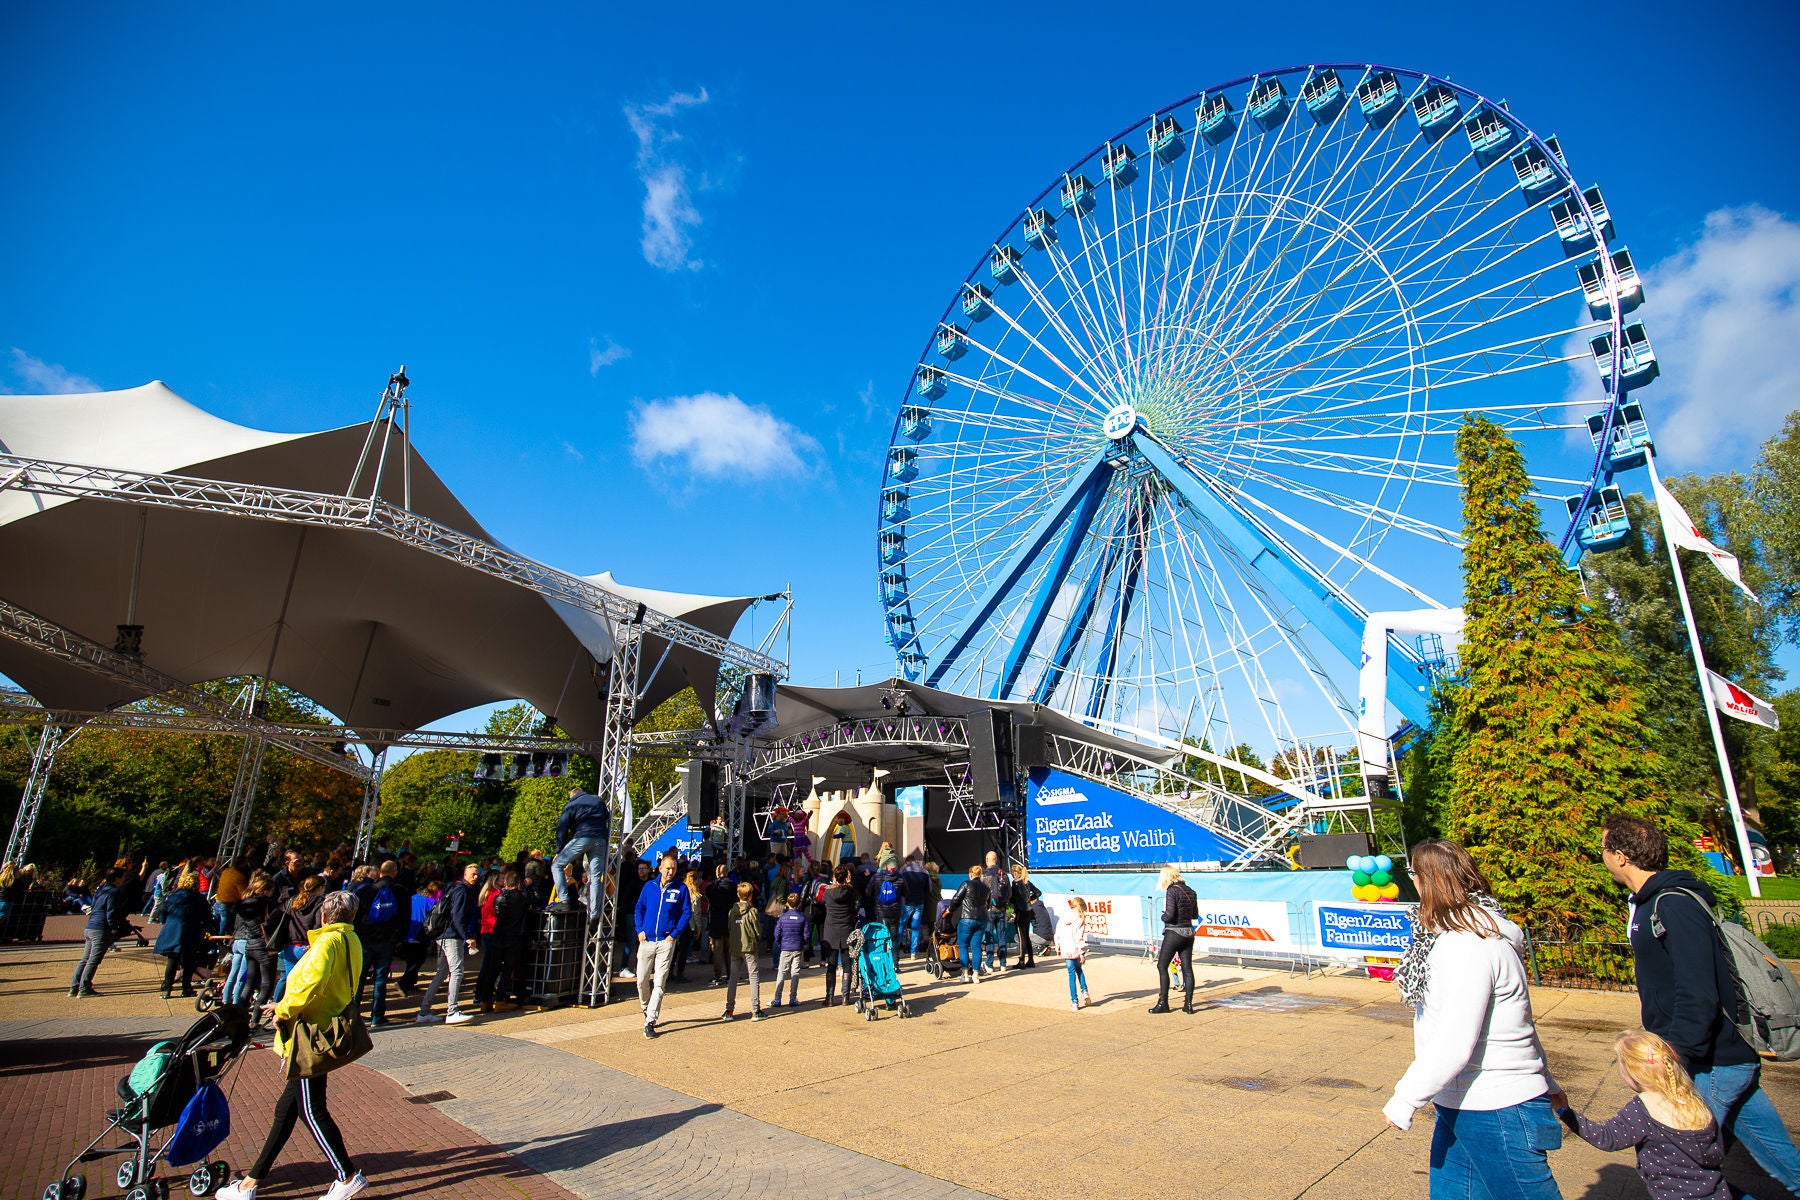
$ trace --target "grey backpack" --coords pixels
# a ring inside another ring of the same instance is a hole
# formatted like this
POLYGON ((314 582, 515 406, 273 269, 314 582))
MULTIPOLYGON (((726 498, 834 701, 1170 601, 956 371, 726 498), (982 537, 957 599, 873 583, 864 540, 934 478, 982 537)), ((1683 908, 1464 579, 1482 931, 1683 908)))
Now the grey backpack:
POLYGON ((1703 897, 1689 889, 1671 888, 1658 893, 1652 900, 1650 920, 1653 934, 1659 939, 1666 933, 1657 911, 1662 899, 1673 892, 1690 896, 1700 904, 1719 933, 1738 989, 1737 1004, 1724 1006, 1724 1014, 1757 1053, 1768 1060, 1789 1061, 1800 1059, 1800 986, 1784 963, 1744 926, 1721 919, 1703 897))

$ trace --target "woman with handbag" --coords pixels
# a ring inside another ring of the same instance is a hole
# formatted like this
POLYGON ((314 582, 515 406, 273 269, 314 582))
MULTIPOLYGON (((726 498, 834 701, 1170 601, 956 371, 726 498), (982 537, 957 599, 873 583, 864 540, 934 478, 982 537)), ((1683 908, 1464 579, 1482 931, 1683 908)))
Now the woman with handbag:
POLYGON ((351 1160, 326 1104, 327 1072, 360 1057, 370 1046, 368 1031, 350 1005, 363 967, 363 950, 353 928, 358 901, 352 892, 328 892, 320 906, 321 927, 309 933, 310 948, 289 973, 283 1000, 264 1009, 275 1018, 275 1049, 287 1062, 287 1086, 276 1103, 272 1125, 261 1154, 246 1177, 217 1191, 218 1200, 252 1200, 293 1130, 297 1117, 303 1116, 337 1178, 324 1195, 324 1200, 347 1200, 364 1189, 367 1181, 351 1160))

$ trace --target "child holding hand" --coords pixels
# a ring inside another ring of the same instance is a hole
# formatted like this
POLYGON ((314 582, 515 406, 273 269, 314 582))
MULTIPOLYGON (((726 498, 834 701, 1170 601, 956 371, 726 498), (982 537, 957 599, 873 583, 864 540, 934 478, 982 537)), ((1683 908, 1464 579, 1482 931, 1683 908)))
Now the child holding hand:
POLYGON ((1614 1044, 1620 1074, 1637 1096, 1610 1120, 1600 1124, 1565 1107, 1557 1114, 1572 1131, 1604 1152, 1637 1148, 1637 1168, 1653 1200, 1731 1200, 1721 1170, 1724 1148, 1719 1128, 1669 1043, 1649 1032, 1631 1031, 1620 1034, 1614 1044))

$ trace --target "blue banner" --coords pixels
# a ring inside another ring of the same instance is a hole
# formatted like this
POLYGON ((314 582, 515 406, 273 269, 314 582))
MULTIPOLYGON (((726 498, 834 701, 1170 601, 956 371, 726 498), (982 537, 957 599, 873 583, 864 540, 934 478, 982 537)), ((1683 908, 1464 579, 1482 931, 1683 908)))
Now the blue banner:
POLYGON ((697 861, 704 838, 704 830, 696 831, 683 819, 678 821, 640 853, 640 857, 653 863, 668 849, 674 849, 678 856, 697 861))
POLYGON ((1049 768, 1037 767, 1030 772, 1026 805, 1028 860, 1033 869, 1104 866, 1118 864, 1227 862, 1235 858, 1243 847, 1222 836, 1157 805, 1099 784, 1049 768))
POLYGON ((1395 956, 1404 952, 1412 937, 1412 908, 1401 904, 1319 903, 1316 908, 1320 949, 1395 956))

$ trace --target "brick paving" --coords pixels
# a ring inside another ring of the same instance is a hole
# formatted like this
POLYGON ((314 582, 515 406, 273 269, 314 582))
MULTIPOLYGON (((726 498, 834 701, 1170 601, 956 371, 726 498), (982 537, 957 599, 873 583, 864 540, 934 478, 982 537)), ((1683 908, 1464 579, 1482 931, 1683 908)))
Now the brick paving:
MULTIPOLYGON (((116 1104, 115 1085, 154 1039, 180 1029, 145 1030, 140 1022, 88 1022, 0 1023, 0 1194, 0 1200, 38 1197, 69 1157, 105 1126, 104 1111, 116 1104)), ((433 1196, 486 1200, 570 1200, 574 1195, 427 1104, 408 1103, 406 1089, 379 1072, 357 1064, 332 1075, 329 1102, 352 1156, 370 1181, 365 1197, 433 1196)), ((232 1133, 216 1154, 240 1174, 258 1152, 283 1081, 280 1062, 267 1050, 251 1049, 223 1081, 231 1102, 232 1133)), ((259 1196, 271 1199, 321 1195, 334 1177, 303 1124, 296 1129, 259 1196)), ((89 1196, 118 1194, 113 1179, 119 1157, 86 1164, 89 1196)), ((186 1196, 185 1175, 177 1177, 177 1194, 186 1196)))

